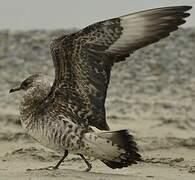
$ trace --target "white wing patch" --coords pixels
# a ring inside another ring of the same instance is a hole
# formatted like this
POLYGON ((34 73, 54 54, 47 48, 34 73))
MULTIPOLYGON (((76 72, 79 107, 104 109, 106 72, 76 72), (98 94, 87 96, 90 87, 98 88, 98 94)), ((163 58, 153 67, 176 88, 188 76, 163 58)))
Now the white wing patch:
POLYGON ((106 50, 106 51, 111 52, 120 52, 124 50, 132 44, 137 43, 138 40, 139 42, 140 36, 143 37, 144 37, 146 27, 148 23, 147 22, 146 18, 145 18, 141 15, 128 15, 130 16, 125 16, 121 17, 121 25, 123 29, 122 34, 119 39, 106 50))
POLYGON ((122 54, 133 51, 149 44, 156 42, 161 39, 168 36, 170 32, 177 30, 179 26, 185 23, 185 18, 189 16, 191 14, 185 12, 191 8, 189 7, 171 7, 169 8, 161 8, 145 11, 140 12, 119 17, 120 21, 120 25, 122 28, 122 32, 120 36, 106 51, 110 53, 117 53, 122 54))

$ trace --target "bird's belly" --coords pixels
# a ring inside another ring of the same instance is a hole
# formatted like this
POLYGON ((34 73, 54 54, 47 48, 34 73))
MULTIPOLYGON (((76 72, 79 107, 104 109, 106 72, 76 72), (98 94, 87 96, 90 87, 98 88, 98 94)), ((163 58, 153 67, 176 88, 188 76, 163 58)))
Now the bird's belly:
POLYGON ((26 126, 25 123, 21 123, 26 132, 34 139, 42 145, 52 150, 56 151, 63 154, 65 149, 72 153, 76 154, 79 153, 80 144, 80 132, 77 127, 79 127, 77 125, 72 122, 68 121, 64 123, 56 122, 57 121, 52 121, 52 123, 49 123, 45 122, 44 125, 36 124, 31 125, 33 126, 26 126))
POLYGON ((21 121, 23 129, 24 129, 27 134, 31 136, 34 140, 38 142, 45 147, 46 147, 52 150, 59 152, 64 152, 64 149, 66 149, 58 144, 60 143, 56 143, 54 140, 50 135, 51 134, 45 133, 45 131, 43 129, 39 128, 32 126, 34 127, 29 128, 21 121))
POLYGON ((37 129, 27 132, 30 136, 38 142, 45 147, 46 147, 57 152, 62 153, 64 152, 65 148, 66 147, 64 147, 58 143, 54 141, 54 139, 48 136, 46 136, 44 132, 39 130, 35 130, 37 129))

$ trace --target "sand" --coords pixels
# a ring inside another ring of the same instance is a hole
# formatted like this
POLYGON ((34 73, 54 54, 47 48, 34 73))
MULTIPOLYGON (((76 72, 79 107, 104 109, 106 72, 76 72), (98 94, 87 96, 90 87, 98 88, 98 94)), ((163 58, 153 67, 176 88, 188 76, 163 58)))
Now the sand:
POLYGON ((195 29, 189 29, 181 30, 157 44, 148 47, 137 52, 129 59, 125 62, 119 63, 113 68, 112 76, 106 103, 107 115, 108 122, 112 130, 127 128, 134 135, 139 147, 144 161, 130 167, 117 170, 112 170, 97 160, 91 160, 93 167, 91 172, 82 172, 86 167, 84 163, 79 156, 69 155, 62 165, 59 170, 35 170, 38 168, 54 165, 60 159, 61 155, 43 147, 25 134, 20 124, 18 108, 18 96, 8 95, 9 89, 15 85, 31 73, 40 71, 51 76, 52 81, 53 71, 51 57, 49 56, 48 43, 50 39, 63 31, 34 31, 22 32, 0 31, 0 81, 1 85, 0 90, 0 180, 14 179, 35 179, 39 180, 52 179, 85 179, 112 180, 117 179, 146 180, 150 179, 159 180, 193 180, 195 177, 195 51, 195 29))

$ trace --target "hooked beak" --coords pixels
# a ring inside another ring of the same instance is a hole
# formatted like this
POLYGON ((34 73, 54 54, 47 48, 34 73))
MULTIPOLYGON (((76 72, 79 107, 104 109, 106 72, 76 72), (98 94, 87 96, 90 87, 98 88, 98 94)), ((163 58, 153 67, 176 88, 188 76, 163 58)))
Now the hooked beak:
POLYGON ((10 89, 9 93, 13 93, 13 92, 21 90, 21 87, 16 87, 11 89, 10 89))

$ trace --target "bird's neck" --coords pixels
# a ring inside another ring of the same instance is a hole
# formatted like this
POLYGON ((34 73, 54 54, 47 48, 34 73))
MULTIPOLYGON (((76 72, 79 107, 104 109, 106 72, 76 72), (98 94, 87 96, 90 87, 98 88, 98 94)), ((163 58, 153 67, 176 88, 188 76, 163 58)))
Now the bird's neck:
POLYGON ((47 96, 50 89, 50 86, 42 86, 38 87, 34 87, 26 91, 24 95, 23 94, 23 99, 20 104, 20 113, 22 117, 20 118, 25 119, 27 119, 38 110, 40 106, 43 102, 47 96))

